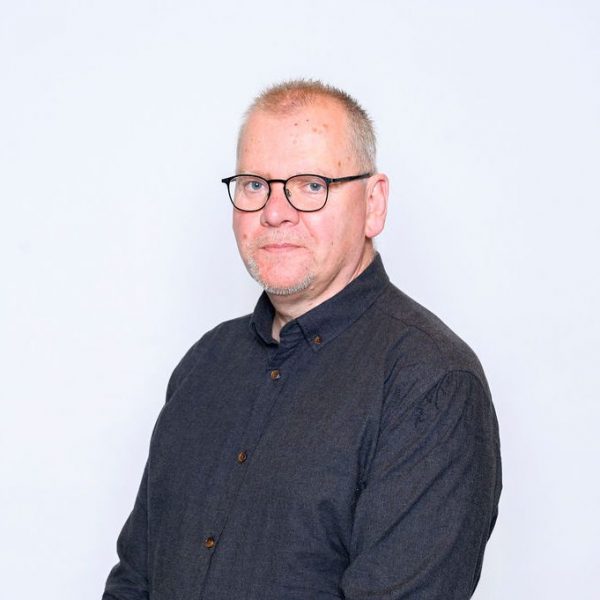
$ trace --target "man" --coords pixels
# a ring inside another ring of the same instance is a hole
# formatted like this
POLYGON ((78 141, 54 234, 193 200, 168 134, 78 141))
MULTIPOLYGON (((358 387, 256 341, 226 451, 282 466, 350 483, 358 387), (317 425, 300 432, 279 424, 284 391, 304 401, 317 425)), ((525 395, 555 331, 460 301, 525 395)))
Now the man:
POLYGON ((384 228, 388 191, 387 176, 376 172, 373 127, 364 110, 346 93, 318 82, 294 81, 268 89, 251 105, 239 136, 236 176, 225 179, 233 209, 233 226, 240 254, 249 272, 266 289, 252 314, 220 325, 195 344, 175 369, 167 388, 167 401, 157 421, 139 494, 118 541, 119 562, 108 577, 104 599, 206 600, 468 599, 480 576, 484 548, 496 520, 501 481, 497 425, 485 376, 473 352, 434 316, 391 285, 371 240, 384 228))

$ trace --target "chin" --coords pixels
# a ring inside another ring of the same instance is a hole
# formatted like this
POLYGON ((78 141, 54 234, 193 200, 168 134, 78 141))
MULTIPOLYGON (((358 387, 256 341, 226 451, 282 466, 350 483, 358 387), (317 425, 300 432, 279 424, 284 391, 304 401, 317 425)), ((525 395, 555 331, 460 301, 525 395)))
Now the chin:
POLYGON ((292 295, 308 289, 311 285, 314 279, 314 274, 307 270, 292 276, 289 272, 280 273, 274 272, 278 269, 264 269, 259 266, 255 260, 251 259, 246 262, 247 269, 250 274, 263 288, 268 293, 273 295, 284 296, 292 295))
POLYGON ((269 294, 280 296, 290 296, 301 292, 307 289, 311 286, 313 279, 312 275, 309 274, 302 280, 294 282, 288 282, 283 285, 280 281, 276 284, 272 284, 268 282, 260 282, 266 292, 269 294))

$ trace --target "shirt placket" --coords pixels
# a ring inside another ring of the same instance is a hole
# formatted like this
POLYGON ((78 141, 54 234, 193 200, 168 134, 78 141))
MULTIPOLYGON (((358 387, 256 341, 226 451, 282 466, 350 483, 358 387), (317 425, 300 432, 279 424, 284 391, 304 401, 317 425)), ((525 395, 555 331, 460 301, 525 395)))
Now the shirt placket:
POLYGON ((267 362, 261 366, 263 384, 254 400, 253 407, 248 423, 238 445, 225 459, 234 462, 224 488, 224 492, 219 502, 220 508, 216 507, 215 516, 219 515, 214 521, 213 526, 206 529, 203 544, 205 552, 210 553, 201 598, 210 598, 210 570, 213 554, 218 552, 218 546, 232 511, 235 510, 236 500, 245 478, 251 476, 252 460, 285 388, 291 374, 290 370, 299 354, 299 339, 295 339, 293 344, 280 344, 276 346, 267 347, 267 362))

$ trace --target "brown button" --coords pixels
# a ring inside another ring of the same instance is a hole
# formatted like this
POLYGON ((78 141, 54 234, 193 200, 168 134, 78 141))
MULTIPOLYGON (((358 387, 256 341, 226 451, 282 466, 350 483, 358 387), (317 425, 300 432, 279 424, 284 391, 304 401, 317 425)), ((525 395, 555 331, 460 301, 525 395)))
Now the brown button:
POLYGON ((275 369, 271 371, 270 376, 272 380, 276 380, 280 378, 280 371, 277 369, 275 369))
POLYGON ((318 335, 313 338, 313 342, 318 345, 319 344, 321 344, 322 340, 320 336, 318 335))
POLYGON ((207 537, 204 543, 205 548, 210 549, 214 547, 216 542, 215 543, 215 539, 212 537, 207 537))
POLYGON ((237 456, 237 460, 239 464, 244 463, 247 459, 247 453, 244 451, 240 451, 237 456))

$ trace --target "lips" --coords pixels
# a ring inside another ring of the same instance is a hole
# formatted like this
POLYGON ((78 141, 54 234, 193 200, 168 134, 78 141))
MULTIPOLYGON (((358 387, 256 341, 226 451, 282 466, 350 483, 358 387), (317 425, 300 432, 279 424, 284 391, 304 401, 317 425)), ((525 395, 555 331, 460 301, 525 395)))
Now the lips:
POLYGON ((297 244, 289 243, 284 243, 278 242, 276 243, 272 243, 264 244, 260 246, 263 250, 276 252, 279 251, 287 251, 297 249, 301 247, 297 244))
POLYGON ((254 243, 256 248, 269 252, 283 252, 303 248, 304 244, 302 240, 279 237, 271 237, 259 239, 254 243))

